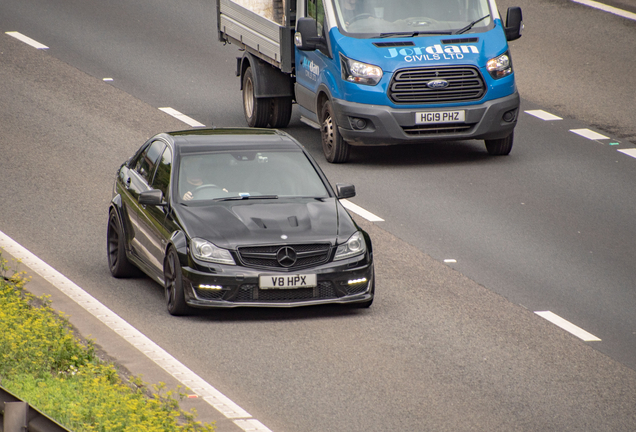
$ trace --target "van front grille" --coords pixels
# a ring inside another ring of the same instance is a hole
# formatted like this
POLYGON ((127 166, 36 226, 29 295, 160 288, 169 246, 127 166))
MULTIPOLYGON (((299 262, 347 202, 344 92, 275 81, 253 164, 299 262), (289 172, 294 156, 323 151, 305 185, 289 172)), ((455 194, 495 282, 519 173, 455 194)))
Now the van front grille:
POLYGON ((388 91, 388 96, 393 102, 401 104, 425 104, 442 103, 465 102, 479 100, 485 95, 486 88, 483 78, 476 68, 468 66, 452 66, 450 67, 427 67, 398 70, 393 76, 388 91), (442 88, 430 88, 427 83, 440 80, 446 81, 449 85, 442 88))

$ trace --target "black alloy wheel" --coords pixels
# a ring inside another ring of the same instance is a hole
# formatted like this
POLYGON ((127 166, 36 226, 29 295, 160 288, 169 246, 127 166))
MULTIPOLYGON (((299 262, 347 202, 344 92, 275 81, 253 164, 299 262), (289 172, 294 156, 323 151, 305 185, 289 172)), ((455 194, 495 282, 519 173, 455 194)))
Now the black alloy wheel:
POLYGON ((323 151, 327 161, 331 163, 346 163, 349 157, 350 145, 344 140, 340 134, 331 102, 327 101, 322 108, 321 117, 322 118, 321 131, 322 143, 323 151))
POLYGON ((179 258, 176 252, 173 248, 170 248, 164 262, 164 276, 165 296, 168 310, 171 315, 176 316, 187 315, 189 308, 185 301, 183 286, 183 282, 179 258))
POLYGON ((109 214, 109 219, 107 231, 107 249, 109 269, 113 277, 120 278, 127 277, 133 275, 135 272, 135 268, 127 259, 125 251, 125 241, 123 231, 120 224, 118 216, 114 210, 111 210, 109 214))

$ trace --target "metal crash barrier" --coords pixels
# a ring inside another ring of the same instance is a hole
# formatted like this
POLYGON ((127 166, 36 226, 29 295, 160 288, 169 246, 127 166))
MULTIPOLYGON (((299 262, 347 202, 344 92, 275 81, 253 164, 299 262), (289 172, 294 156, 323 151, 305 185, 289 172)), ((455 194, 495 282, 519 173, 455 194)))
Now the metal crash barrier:
POLYGON ((72 432, 30 406, 28 403, 21 400, 5 389, 0 386, 0 412, 2 432, 72 432))

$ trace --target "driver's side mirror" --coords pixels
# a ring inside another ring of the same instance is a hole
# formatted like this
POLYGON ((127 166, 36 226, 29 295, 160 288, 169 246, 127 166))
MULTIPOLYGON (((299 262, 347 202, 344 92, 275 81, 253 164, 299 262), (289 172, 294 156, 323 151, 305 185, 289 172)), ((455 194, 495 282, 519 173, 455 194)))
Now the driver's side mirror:
POLYGON ((356 193, 355 188, 355 186, 351 184, 345 184, 337 183, 336 186, 337 199, 343 199, 355 197, 356 193))
POLYGON ((308 17, 298 18, 296 26, 295 40, 294 41, 297 48, 303 51, 313 51, 317 49, 326 48, 326 42, 324 38, 318 35, 317 24, 315 19, 308 17))
POLYGON ((140 193, 139 198, 139 204, 141 205, 164 206, 168 205, 163 200, 163 194, 161 190, 157 189, 152 189, 140 193))
POLYGON ((506 23, 505 30, 506 38, 509 42, 520 38, 524 27, 523 23, 522 12, 520 7, 509 7, 507 13, 506 23))

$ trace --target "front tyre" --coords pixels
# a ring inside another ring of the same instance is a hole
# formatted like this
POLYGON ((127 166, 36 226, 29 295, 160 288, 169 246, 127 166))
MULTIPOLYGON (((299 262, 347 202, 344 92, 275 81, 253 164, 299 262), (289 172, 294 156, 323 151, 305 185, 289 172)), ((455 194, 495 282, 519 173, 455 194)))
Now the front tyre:
POLYGON ((125 242, 124 233, 117 214, 114 210, 111 210, 109 214, 109 218, 107 230, 107 249, 109 269, 113 277, 120 278, 131 276, 135 273, 135 267, 128 261, 125 250, 125 242))
POLYGON ((324 105, 321 112, 321 117, 322 121, 321 128, 322 145, 324 154, 328 162, 333 163, 345 163, 349 158, 350 146, 340 135, 333 108, 331 102, 327 101, 324 105))
POLYGON ((251 67, 248 67, 244 73, 243 82, 243 103, 244 113, 248 126, 253 127, 262 128, 268 125, 270 118, 270 98, 257 98, 255 95, 255 88, 254 79, 251 67))
POLYGON ((485 140, 486 147, 489 154, 495 156, 499 156, 508 155, 511 151, 513 145, 514 137, 514 131, 509 134, 511 135, 501 139, 485 140))
POLYGON ((185 297, 183 287, 182 273, 179 258, 175 249, 170 248, 164 262, 164 274, 165 296, 168 310, 171 315, 176 316, 186 315, 188 313, 189 309, 185 301, 185 297))

